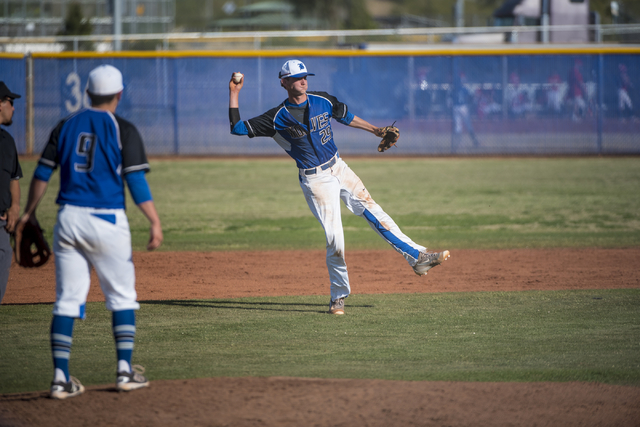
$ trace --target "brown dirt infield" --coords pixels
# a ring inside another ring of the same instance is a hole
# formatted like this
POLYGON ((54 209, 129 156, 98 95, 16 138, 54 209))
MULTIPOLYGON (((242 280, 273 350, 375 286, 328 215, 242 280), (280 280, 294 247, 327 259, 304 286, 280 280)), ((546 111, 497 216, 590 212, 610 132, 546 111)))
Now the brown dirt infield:
MULTIPOLYGON (((218 378, 187 380, 153 381, 150 388, 127 394, 115 393, 112 385, 89 387, 84 395, 62 402, 49 400, 46 392, 0 395, 0 426, 101 426, 124 425, 159 426, 475 426, 640 426, 640 388, 590 383, 483 383, 281 378, 218 378)), ((585 289, 640 288, 640 248, 624 249, 490 250, 455 250, 450 259, 424 277, 415 276, 403 260, 391 251, 351 251, 347 253, 353 294, 585 289)), ((328 295, 327 274, 322 251, 268 252, 172 252, 134 253, 139 300, 226 298, 253 296, 290 295, 328 295)), ((3 304, 52 303, 55 297, 53 261, 40 269, 22 269, 13 264, 3 304)), ((98 286, 93 285, 89 301, 104 301, 98 286)))

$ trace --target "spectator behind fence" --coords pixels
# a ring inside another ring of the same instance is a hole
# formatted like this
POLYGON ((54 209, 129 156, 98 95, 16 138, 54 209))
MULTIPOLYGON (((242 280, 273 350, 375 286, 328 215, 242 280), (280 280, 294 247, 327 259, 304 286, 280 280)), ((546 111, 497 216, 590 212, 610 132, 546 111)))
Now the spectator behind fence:
POLYGON ((453 87, 453 104, 454 126, 454 151, 460 143, 460 138, 464 127, 468 133, 472 141, 474 147, 479 147, 479 142, 475 134, 473 126, 471 122, 468 104, 469 104, 471 97, 469 91, 465 85, 467 81, 465 73, 460 73, 455 79, 453 87))
POLYGON ((548 88, 546 94, 546 99, 547 103, 546 106, 549 113, 555 114, 559 114, 562 112, 564 95, 561 86, 562 82, 559 73, 555 72, 550 75, 547 81, 548 83, 548 88))
POLYGON ((514 118, 518 118, 522 117, 531 110, 531 107, 528 94, 525 89, 520 83, 520 78, 517 72, 513 71, 509 77, 509 83, 506 90, 506 97, 509 115, 514 118))
POLYGON ((620 118, 625 119, 630 117, 634 120, 638 119, 635 116, 632 98, 635 94, 633 91, 634 87, 629 76, 626 65, 621 63, 618 67, 619 71, 617 76, 618 98, 618 107, 620 115, 620 118))
POLYGON ((487 90, 483 90, 479 88, 476 91, 475 96, 477 107, 477 115, 480 120, 490 117, 501 112, 502 108, 501 104, 495 101, 495 93, 493 89, 487 90))
POLYGON ((585 99, 587 92, 582 73, 582 61, 579 59, 575 59, 574 64, 568 75, 569 97, 573 105, 573 109, 572 120, 577 121, 581 121, 586 116, 587 106, 585 99))
POLYGON ((431 78, 429 75, 431 71, 431 67, 418 67, 416 71, 415 92, 415 110, 417 115, 425 117, 428 116, 431 109, 432 86, 434 85, 430 82, 431 78))

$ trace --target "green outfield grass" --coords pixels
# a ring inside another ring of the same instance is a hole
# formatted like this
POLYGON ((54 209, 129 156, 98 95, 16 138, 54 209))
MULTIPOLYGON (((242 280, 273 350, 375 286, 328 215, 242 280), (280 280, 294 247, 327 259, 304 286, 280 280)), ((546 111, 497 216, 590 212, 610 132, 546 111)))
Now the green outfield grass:
MULTIPOLYGON (((150 380, 222 376, 279 376, 474 381, 592 381, 640 386, 640 289, 618 290, 370 295, 354 295, 347 299, 347 316, 326 316, 327 296, 274 297, 187 301, 143 301, 139 316, 134 362, 147 366, 150 380)), ((640 245, 640 158, 515 159, 346 159, 378 201, 411 238, 430 247, 465 248, 627 247, 640 245)), ((323 231, 306 206, 291 159, 226 160, 151 160, 152 172, 148 176, 164 226, 165 240, 162 250, 219 250, 324 249, 323 231)), ((48 389, 52 374, 51 354, 48 340, 51 304, 0 306, 0 393, 48 389)), ((76 322, 71 363, 72 373, 88 385, 114 382, 115 350, 110 327, 110 315, 101 303, 87 304, 88 320, 76 322)), ((344 219, 347 249, 389 249, 363 220, 345 211, 344 219)), ((37 214, 50 238, 55 218, 58 177, 57 172, 37 214)), ((135 250, 142 250, 149 234, 146 221, 129 200, 129 213, 135 250)), ((24 202, 35 161, 22 161, 26 178, 21 181, 24 202)))
MULTIPOLYGON (((484 381, 588 381, 640 386, 640 290, 494 292, 425 294, 353 295, 347 301, 348 316, 326 315, 327 297, 313 296, 185 301, 143 301, 139 313, 134 362, 144 365, 151 380, 225 376, 286 376, 332 378, 370 378, 404 380, 484 381)), ((53 374, 49 344, 50 305, 4 306, 0 310, 0 371, 0 393, 47 390, 53 374)), ((115 381, 115 348, 110 328, 110 314, 101 302, 87 305, 88 320, 76 321, 70 369, 85 385, 110 384, 115 381)))
MULTIPOLYGON (((640 158, 572 158, 442 159, 434 158, 398 159, 379 159, 346 158, 347 162, 362 179, 373 197, 413 240, 433 248, 466 248, 624 247, 640 245, 640 158)), ((164 226, 165 240, 161 250, 216 250, 323 249, 325 245, 323 230, 308 209, 298 183, 297 170, 291 159, 219 160, 151 160, 152 172, 147 176, 164 226)), ((364 220, 342 209, 347 249, 382 249, 388 247, 370 228, 364 220)), ((37 214, 50 237, 52 232, 56 209, 54 202, 58 184, 57 172, 37 214)), ((142 250, 148 237, 147 222, 129 199, 129 213, 135 250, 142 250)), ((21 182, 24 203, 35 161, 22 161, 25 177, 21 182)))

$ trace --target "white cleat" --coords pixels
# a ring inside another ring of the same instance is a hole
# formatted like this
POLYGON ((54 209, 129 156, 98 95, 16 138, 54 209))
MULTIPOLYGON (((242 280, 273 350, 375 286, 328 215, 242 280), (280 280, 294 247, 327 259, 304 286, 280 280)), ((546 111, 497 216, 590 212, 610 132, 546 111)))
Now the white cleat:
POLYGON ((50 398, 58 400, 62 400, 80 395, 85 392, 85 387, 75 377, 71 376, 70 381, 66 382, 55 381, 51 383, 50 394, 50 398))

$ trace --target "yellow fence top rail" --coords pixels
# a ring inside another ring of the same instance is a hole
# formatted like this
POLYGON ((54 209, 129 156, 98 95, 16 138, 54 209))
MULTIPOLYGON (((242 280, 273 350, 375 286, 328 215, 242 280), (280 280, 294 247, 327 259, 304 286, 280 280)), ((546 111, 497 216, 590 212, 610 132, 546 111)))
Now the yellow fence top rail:
POLYGON ((20 53, 0 53, 0 59, 22 59, 26 56, 24 54, 20 53))

